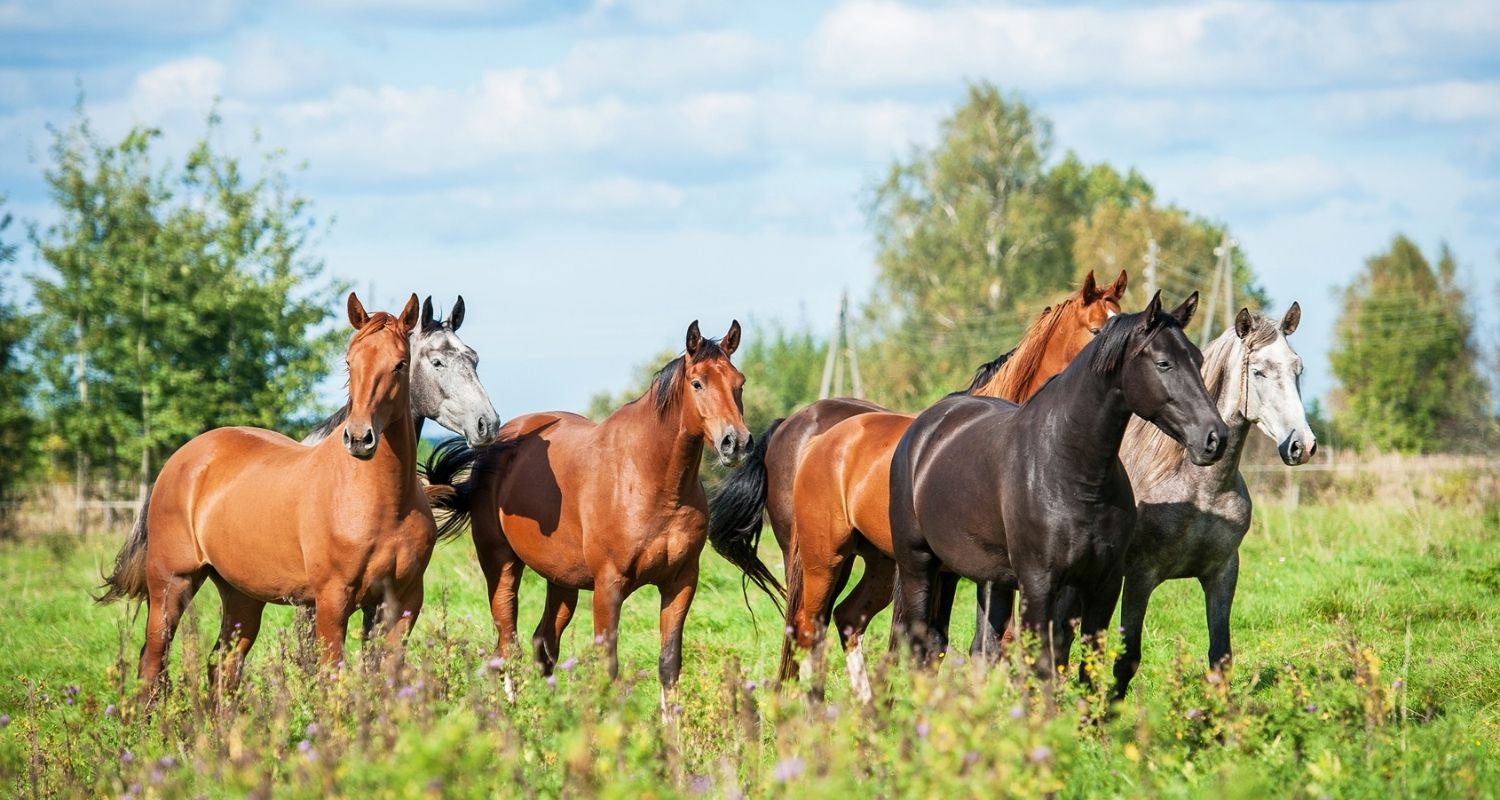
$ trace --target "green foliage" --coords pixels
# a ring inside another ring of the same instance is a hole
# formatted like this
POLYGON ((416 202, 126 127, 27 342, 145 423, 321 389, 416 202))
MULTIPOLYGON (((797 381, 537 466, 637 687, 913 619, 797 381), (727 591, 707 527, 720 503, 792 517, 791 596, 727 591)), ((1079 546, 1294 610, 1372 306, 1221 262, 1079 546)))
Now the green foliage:
POLYGON ((745 343, 734 359, 746 378, 743 396, 745 420, 753 435, 759 436, 772 420, 787 416, 795 410, 817 399, 828 346, 826 342, 805 329, 793 330, 781 325, 753 325, 746 330, 745 343))
POLYGON ((14 261, 17 247, 4 239, 13 218, 4 208, 6 198, 0 194, 0 452, 6 455, 0 462, 0 500, 11 500, 24 484, 36 479, 35 469, 39 462, 40 447, 38 426, 28 400, 34 378, 23 360, 23 351, 29 328, 27 320, 5 288, 10 278, 5 267, 14 261))
POLYGON ((31 278, 38 307, 34 348, 42 382, 39 397, 55 433, 59 461, 86 456, 97 475, 116 480, 134 474, 146 455, 153 466, 192 436, 217 426, 244 424, 284 430, 302 429, 315 417, 313 388, 326 373, 346 338, 343 330, 322 328, 343 287, 320 279, 323 263, 307 251, 316 227, 306 199, 292 190, 280 153, 268 153, 254 175, 237 159, 216 151, 212 142, 219 123, 215 115, 179 170, 163 164, 153 149, 161 134, 156 129, 134 128, 117 145, 100 142, 81 109, 72 126, 55 132, 45 176, 60 217, 33 238, 49 270, 31 278))
POLYGON ((1337 325, 1335 350, 1329 355, 1333 371, 1342 386, 1335 399, 1339 406, 1340 434, 1353 444, 1406 452, 1430 452, 1446 448, 1475 449, 1492 433, 1493 420, 1488 417, 1488 389, 1481 376, 1466 292, 1457 282, 1455 258, 1444 244, 1434 267, 1410 239, 1398 234, 1386 251, 1368 258, 1362 272, 1342 292, 1344 307, 1337 325))
MULTIPOLYGON (((680 715, 663 723, 656 686, 657 598, 648 590, 626 602, 621 625, 621 683, 610 684, 592 642, 590 605, 585 597, 562 644, 564 665, 550 684, 522 657, 491 666, 494 639, 482 576, 467 543, 440 547, 427 574, 428 602, 401 664, 388 659, 383 645, 351 646, 350 666, 338 677, 318 675, 315 649, 295 629, 290 608, 271 607, 236 701, 215 707, 203 671, 218 625, 217 594, 206 586, 191 606, 173 649, 173 691, 149 717, 134 702, 134 669, 145 618, 119 606, 96 608, 86 595, 115 541, 69 537, 56 554, 40 543, 0 543, 0 593, 28 609, 0 633, 0 791, 9 796, 424 796, 978 796, 1135 797, 1486 797, 1500 781, 1500 629, 1484 623, 1499 613, 1492 526, 1481 524, 1472 502, 1458 507, 1371 502, 1260 507, 1242 552, 1245 566, 1235 607, 1236 665, 1228 684, 1206 680, 1202 593, 1195 581, 1169 581, 1153 598, 1143 667, 1129 698, 1102 722, 1103 698, 1070 682, 1053 695, 1013 663, 981 670, 955 652, 936 674, 918 673, 884 658, 889 611, 879 616, 865 640, 877 701, 865 708, 850 697, 836 636, 830 636, 827 703, 806 700, 800 684, 772 685, 781 628, 766 597, 752 597, 759 625, 746 613, 734 568, 709 555, 686 633, 680 715)), ((529 573, 521 590, 523 624, 538 618, 546 586, 529 573)), ((972 631, 972 592, 966 583, 953 617, 960 648, 972 631)))
POLYGON ((678 356, 681 352, 663 351, 650 360, 639 363, 633 368, 632 376, 625 389, 617 393, 602 391, 592 395, 584 415, 597 422, 603 420, 612 414, 620 407, 641 397, 650 386, 657 372, 670 361, 678 356))

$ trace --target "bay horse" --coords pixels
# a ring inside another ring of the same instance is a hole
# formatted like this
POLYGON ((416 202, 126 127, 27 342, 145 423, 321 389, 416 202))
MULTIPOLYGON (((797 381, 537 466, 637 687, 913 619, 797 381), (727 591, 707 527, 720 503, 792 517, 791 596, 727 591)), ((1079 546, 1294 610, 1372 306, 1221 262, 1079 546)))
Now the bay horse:
POLYGON ((705 443, 728 465, 752 445, 742 417, 743 376, 729 360, 741 341, 737 320, 720 342, 702 337, 696 320, 687 329, 684 353, 660 369, 645 394, 597 424, 579 415, 559 412, 521 416, 504 426, 496 446, 475 450, 454 439, 435 450, 426 468, 430 483, 454 488, 436 501, 448 515, 443 526, 450 531, 470 521, 476 550, 487 583, 500 654, 517 645, 517 593, 524 568, 531 567, 548 581, 545 610, 533 638, 533 653, 547 675, 557 662, 559 641, 571 618, 581 589, 593 591, 594 636, 606 648, 610 676, 618 675, 617 632, 622 601, 640 587, 654 584, 660 591, 661 650, 657 669, 664 696, 676 686, 681 668, 682 630, 697 587, 699 556, 705 543, 709 508, 698 470, 705 443))
POLYGON ((919 662, 946 650, 946 632, 939 624, 951 599, 936 598, 940 584, 961 576, 1022 592, 1022 625, 1043 644, 1033 666, 1042 677, 1055 674, 1054 642, 1065 633, 1048 630, 1063 586, 1077 587, 1084 637, 1095 647, 1116 606, 1136 512, 1130 481, 1117 455, 1132 412, 1156 425, 1182 446, 1195 464, 1215 464, 1223 455, 1228 434, 1200 378, 1201 354, 1182 332, 1197 307, 1196 292, 1171 313, 1163 313, 1158 292, 1143 312, 1113 317, 1070 365, 1021 406, 999 399, 951 395, 920 414, 903 435, 893 455, 890 471, 890 522, 907 638, 919 662))
MULTIPOLYGON (((808 626, 827 626, 827 605, 842 589, 852 569, 851 555, 859 554, 866 562, 863 576, 834 614, 856 688, 864 684, 860 640, 871 618, 890 603, 894 579, 889 546, 873 546, 867 537, 850 535, 864 530, 846 513, 821 519, 842 530, 837 545, 831 533, 825 539, 839 555, 810 591, 826 598, 810 605, 803 603, 802 568, 795 557, 794 510, 862 507, 882 521, 866 525, 879 542, 886 542, 884 477, 870 474, 873 469, 886 469, 897 438, 914 415, 899 414, 867 401, 839 398, 818 401, 770 425, 744 465, 726 480, 711 502, 710 542, 774 599, 783 589, 755 553, 766 514, 784 556, 788 587, 787 623, 806 647, 814 636, 808 626), (873 437, 855 449, 832 443, 815 460, 806 455, 810 444, 851 419, 871 416, 871 428, 849 428, 855 438, 873 437), (805 504, 793 500, 796 475, 811 463, 827 475, 824 486, 840 485, 842 493, 811 499, 805 504), (847 496, 855 483, 872 490, 857 501, 847 496), (857 451, 872 456, 851 462, 849 453, 857 451), (799 627, 798 614, 812 615, 799 627), (871 435, 877 426, 889 436, 871 435)), ((1123 270, 1111 285, 1100 288, 1089 271, 1079 291, 1043 312, 1012 351, 980 367, 965 392, 1022 402, 1065 366, 1111 317, 1121 312, 1118 304, 1128 285, 1128 276, 1123 270)), ((781 676, 790 679, 796 672, 793 638, 783 642, 781 676)), ((978 625, 973 647, 976 652, 993 649, 996 636, 987 624, 978 625)), ((979 616, 985 620, 989 587, 980 587, 979 616)))
POLYGON ((416 474, 416 441, 409 398, 409 335, 417 323, 417 297, 413 294, 399 317, 383 312, 368 314, 353 292, 347 302, 348 321, 355 331, 347 351, 350 405, 342 436, 309 447, 273 431, 246 427, 218 428, 193 438, 166 461, 106 582, 101 604, 128 598, 147 601, 147 630, 139 667, 144 692, 149 698, 162 678, 170 643, 182 613, 206 578, 213 581, 223 600, 223 618, 209 674, 215 685, 234 686, 243 660, 256 639, 266 603, 313 604, 323 666, 341 663, 348 620, 354 610, 379 598, 390 598, 392 619, 387 635, 396 642, 414 625, 423 603, 422 578, 436 540, 436 526, 416 474))
POLYGON ((1135 534, 1125 561, 1121 612, 1124 646, 1114 668, 1116 695, 1122 698, 1140 665, 1144 619, 1151 594, 1164 580, 1196 577, 1203 589, 1209 635, 1208 659, 1211 669, 1222 670, 1231 658, 1230 615, 1239 573, 1239 546, 1250 525, 1252 502, 1238 465, 1252 424, 1276 443, 1280 457, 1289 467, 1305 464, 1316 451, 1316 439, 1308 425, 1298 386, 1303 362, 1286 339, 1300 325, 1300 307, 1295 301, 1280 321, 1241 309, 1231 330, 1225 331, 1204 350, 1203 378, 1208 393, 1228 427, 1225 456, 1213 466, 1198 466, 1183 459, 1183 450, 1159 430, 1134 417, 1127 426, 1120 455, 1138 501, 1135 534))
MULTIPOLYGON (((463 436, 471 447, 481 447, 491 443, 499 432, 498 416, 477 374, 478 354, 456 335, 465 318, 465 300, 460 295, 446 320, 438 319, 433 312, 432 297, 423 300, 420 324, 409 334, 410 401, 415 433, 419 439, 425 421, 431 419, 444 428, 463 436)), ((348 417, 351 404, 347 403, 302 439, 303 444, 314 445, 336 432, 348 417)))

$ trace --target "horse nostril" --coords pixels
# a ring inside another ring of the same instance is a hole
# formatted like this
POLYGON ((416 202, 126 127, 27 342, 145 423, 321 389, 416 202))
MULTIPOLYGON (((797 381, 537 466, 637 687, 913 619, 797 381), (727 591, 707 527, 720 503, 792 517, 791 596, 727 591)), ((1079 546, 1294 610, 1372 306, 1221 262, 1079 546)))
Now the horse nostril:
POLYGON ((1205 442, 1205 451, 1210 453, 1217 452, 1219 441, 1219 437, 1217 431, 1210 431, 1205 442))
POLYGON ((481 438, 488 435, 488 420, 482 416, 478 418, 476 429, 481 438))
POLYGON ((753 434, 747 434, 744 444, 744 451, 750 451, 753 447, 753 434))
POLYGON ((1310 457, 1316 454, 1317 449, 1317 445, 1316 440, 1309 445, 1307 456, 1310 457))
POLYGON ((724 453, 728 453, 733 451, 736 437, 732 434, 726 434, 721 440, 719 444, 719 450, 724 453))
POLYGON ((361 438, 361 444, 366 447, 373 446, 375 439, 375 435, 373 429, 368 429, 361 438))
POLYGON ((344 446, 347 448, 352 444, 352 439, 350 434, 347 428, 343 432, 342 438, 344 446))

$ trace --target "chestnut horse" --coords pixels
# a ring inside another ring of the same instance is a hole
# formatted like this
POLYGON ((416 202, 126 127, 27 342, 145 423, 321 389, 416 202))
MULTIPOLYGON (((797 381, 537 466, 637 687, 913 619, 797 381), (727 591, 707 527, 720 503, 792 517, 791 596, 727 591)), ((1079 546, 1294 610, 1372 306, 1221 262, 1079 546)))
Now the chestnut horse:
MULTIPOLYGON (((885 472, 891 450, 913 416, 891 412, 862 400, 834 399, 818 401, 769 427, 746 464, 733 474, 714 498, 710 538, 716 548, 767 592, 781 587, 755 554, 765 510, 784 555, 790 591, 786 618, 802 647, 808 647, 828 620, 827 606, 847 582, 852 567, 851 554, 861 554, 866 564, 864 575, 835 613, 857 692, 864 685, 859 639, 872 617, 891 602, 894 577, 885 522, 885 472), (823 534, 821 554, 833 558, 810 586, 801 584, 803 568, 794 555, 804 536, 794 532, 793 515, 806 510, 806 525, 843 531, 823 534), (821 475, 825 494, 809 493, 807 502, 794 501, 794 486, 800 471, 811 467, 821 475), (810 442, 822 442, 835 427, 847 430, 837 443, 821 443, 818 457, 808 458, 810 442), (872 544, 854 516, 869 517, 876 544, 872 544), (806 604, 809 591, 818 599, 806 604), (868 418, 868 425, 851 422, 868 418)), ((1022 402, 1067 365, 1118 309, 1129 278, 1123 270, 1112 285, 1099 289, 1091 271, 1078 292, 1041 314, 1013 351, 981 367, 965 392, 1022 402)), ((974 651, 993 651, 996 635, 982 623, 975 632, 974 651)), ((783 643, 781 675, 789 679, 796 671, 793 638, 783 643)), ((988 606, 987 587, 980 587, 982 621, 988 606)))
POLYGON ((246 427, 219 428, 193 438, 166 461, 107 582, 101 604, 126 598, 147 601, 147 632, 140 663, 143 692, 152 693, 163 673, 170 643, 181 615, 204 579, 211 579, 220 592, 224 612, 215 656, 224 651, 221 676, 210 666, 211 679, 233 687, 244 657, 255 641, 266 603, 315 604, 315 627, 325 666, 341 662, 349 617, 355 609, 386 598, 393 621, 387 635, 398 641, 414 624, 423 602, 422 578, 436 540, 436 526, 416 474, 416 441, 409 400, 408 335, 418 323, 417 297, 413 294, 399 318, 384 312, 368 314, 352 292, 348 300, 348 319, 355 332, 348 349, 349 411, 342 435, 309 447, 273 431, 246 427))
POLYGON ((721 343, 701 336, 696 320, 687 330, 685 352, 661 369, 644 395, 597 424, 581 416, 562 412, 521 416, 502 428, 498 445, 476 451, 453 439, 435 451, 426 468, 430 484, 454 487, 434 502, 449 513, 444 530, 454 530, 470 519, 477 554, 487 581, 500 653, 517 646, 517 593, 524 568, 529 566, 548 580, 545 611, 533 637, 534 655, 548 674, 556 663, 560 639, 572 616, 580 590, 593 590, 594 635, 606 648, 611 677, 618 675, 617 630, 622 601, 641 586, 655 585, 661 594, 659 676, 664 693, 674 687, 680 674, 683 626, 697 586, 700 553, 705 543, 709 509, 698 471, 705 441, 727 465, 751 445, 743 420, 741 394, 744 378, 729 360, 740 342, 740 325, 734 321, 721 343))

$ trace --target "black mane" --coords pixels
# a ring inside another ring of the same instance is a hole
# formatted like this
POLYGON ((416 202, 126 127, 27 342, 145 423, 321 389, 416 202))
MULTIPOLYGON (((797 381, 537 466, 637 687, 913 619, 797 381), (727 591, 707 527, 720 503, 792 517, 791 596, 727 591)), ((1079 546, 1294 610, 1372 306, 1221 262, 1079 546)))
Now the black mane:
MULTIPOLYGON (((1106 375, 1113 373, 1123 365, 1128 345, 1132 340, 1138 323, 1145 317, 1146 311, 1117 315, 1109 320, 1091 344, 1093 351, 1089 365, 1094 372, 1106 375)), ((1174 315, 1163 311, 1158 311, 1148 331, 1147 338, 1168 326, 1179 328, 1183 327, 1174 315)))
POLYGON ((991 381, 1005 363, 1017 352, 1016 348, 992 360, 981 365, 976 371, 969 385, 961 393, 972 394, 991 381))

